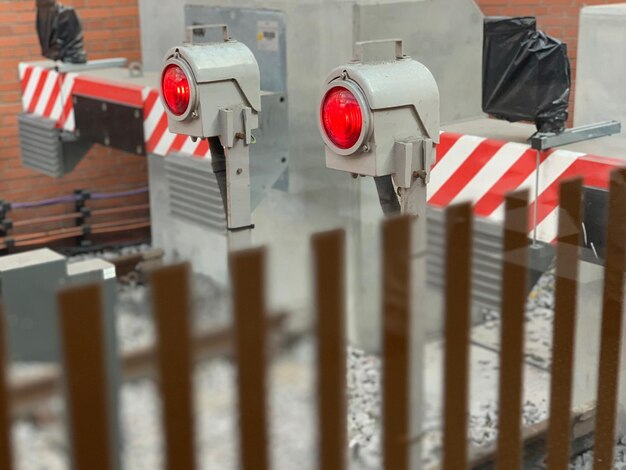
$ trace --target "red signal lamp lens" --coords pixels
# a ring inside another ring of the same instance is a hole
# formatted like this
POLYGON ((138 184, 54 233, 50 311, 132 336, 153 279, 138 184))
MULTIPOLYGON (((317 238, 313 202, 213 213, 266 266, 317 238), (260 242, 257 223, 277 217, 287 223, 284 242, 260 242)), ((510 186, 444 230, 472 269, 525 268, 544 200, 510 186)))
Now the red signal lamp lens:
POLYGON ((171 112, 177 116, 183 115, 187 110, 191 100, 189 79, 181 67, 175 64, 169 64, 166 68, 162 76, 162 88, 163 96, 167 106, 171 112))
POLYGON ((360 105, 353 93, 344 87, 337 86, 329 90, 324 97, 321 108, 321 120, 324 131, 331 142, 339 148, 345 150, 354 147, 360 139, 363 127, 363 113, 360 105))

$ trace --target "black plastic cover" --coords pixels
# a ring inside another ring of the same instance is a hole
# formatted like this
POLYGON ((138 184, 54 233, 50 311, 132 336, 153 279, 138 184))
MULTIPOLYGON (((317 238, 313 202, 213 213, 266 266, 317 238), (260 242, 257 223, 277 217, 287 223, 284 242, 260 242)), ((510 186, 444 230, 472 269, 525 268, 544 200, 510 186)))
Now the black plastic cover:
POLYGON ((568 108, 571 82, 570 67, 566 44, 541 32, 536 30, 536 19, 532 17, 487 17, 484 21, 482 111, 497 118, 512 121, 534 121, 539 132, 563 132, 568 118, 568 108))
POLYGON ((83 44, 83 34, 80 20, 74 8, 61 5, 54 0, 37 0, 37 16, 36 25, 43 56, 52 60, 73 63, 84 63, 88 60, 83 44))

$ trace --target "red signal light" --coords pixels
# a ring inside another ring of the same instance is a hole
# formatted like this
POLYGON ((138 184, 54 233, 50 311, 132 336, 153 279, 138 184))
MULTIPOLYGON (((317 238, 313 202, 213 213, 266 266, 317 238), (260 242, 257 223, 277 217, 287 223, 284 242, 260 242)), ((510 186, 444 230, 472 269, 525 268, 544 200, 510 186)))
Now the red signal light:
POLYGON ((191 93, 189 80, 182 68, 175 64, 169 64, 166 68, 162 76, 162 91, 164 99, 170 111, 177 116, 183 115, 187 110, 189 106, 191 98, 191 93))
POLYGON ((352 92, 343 87, 337 86, 329 90, 324 97, 321 107, 321 116, 322 126, 325 133, 332 143, 339 148, 344 150, 352 148, 359 140, 361 136, 363 127, 363 113, 358 101, 352 92))

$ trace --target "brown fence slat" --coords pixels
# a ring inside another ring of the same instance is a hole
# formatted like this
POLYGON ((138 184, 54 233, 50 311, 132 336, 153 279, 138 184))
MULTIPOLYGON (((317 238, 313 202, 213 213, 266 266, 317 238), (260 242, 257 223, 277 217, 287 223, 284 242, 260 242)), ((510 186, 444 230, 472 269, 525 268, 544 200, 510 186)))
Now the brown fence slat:
POLYGON ((6 320, 3 306, 0 302, 0 469, 12 470, 13 466, 12 455, 11 426, 9 393, 8 372, 8 362, 6 338, 6 320))
POLYGON ((605 271, 599 371, 594 458, 594 470, 609 470, 613 468, 613 456, 615 440, 615 432, 620 355, 624 282, 626 230, 626 169, 614 171, 611 175, 609 202, 608 227, 605 260, 605 271))
POLYGON ((112 468, 109 415, 108 410, 106 367, 105 360, 105 339, 101 285, 93 284, 64 289, 58 294, 59 316, 62 342, 61 346, 64 362, 65 382, 74 468, 94 470, 108 470, 112 468))
POLYGON ((582 178, 577 178, 562 183, 560 187, 558 233, 556 269, 555 304, 553 334, 553 354, 551 376, 551 391, 548 435, 547 462, 549 470, 568 470, 570 461, 570 445, 571 425, 574 348, 575 338, 579 259, 582 216, 582 178))
POLYGON ((502 285, 501 312, 501 360, 500 369, 498 453, 496 463, 497 470, 521 469, 522 459, 522 441, 521 436, 522 424, 523 378, 524 333, 526 289, 528 270, 528 192, 524 190, 506 195, 505 210, 502 285))
POLYGON ((448 206, 446 210, 446 235, 445 286, 445 356, 444 360, 443 453, 442 470, 457 470, 467 468, 468 457, 467 441, 469 381, 469 342, 471 295, 471 263, 472 213, 471 203, 448 206))
POLYGON ((383 258, 382 262, 383 308, 382 326, 383 344, 383 425, 383 448, 384 468, 388 470, 408 470, 410 462, 410 378, 409 373, 410 359, 411 255, 411 229, 412 223, 410 215, 385 220, 383 227, 383 258))
POLYGON ((187 469, 193 470, 196 466, 194 446, 194 436, 192 364, 190 288, 190 268, 188 264, 179 264, 154 270, 150 276, 153 309, 158 339, 157 358, 163 409, 163 422, 166 453, 166 468, 170 470, 187 469))
POLYGON ((265 249, 259 248, 231 253, 229 259, 232 281, 234 317, 235 342, 238 370, 238 386, 241 470, 267 470, 269 466, 266 401, 266 332, 265 309, 265 249))
POLYGON ((317 339, 318 391, 319 409, 318 413, 320 449, 319 470, 344 470, 346 466, 347 431, 346 420, 346 397, 345 393, 346 371, 345 320, 345 234, 342 229, 315 235, 312 239, 314 255, 315 287, 317 318, 317 339))

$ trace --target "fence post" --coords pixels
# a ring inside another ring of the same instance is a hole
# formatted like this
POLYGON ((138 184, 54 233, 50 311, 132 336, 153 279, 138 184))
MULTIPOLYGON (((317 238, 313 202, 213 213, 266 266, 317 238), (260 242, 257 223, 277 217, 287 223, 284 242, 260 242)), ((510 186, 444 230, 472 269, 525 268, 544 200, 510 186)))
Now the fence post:
POLYGON ((317 317, 317 373, 319 406, 318 413, 320 452, 318 469, 323 470, 345 470, 346 466, 347 433, 345 384, 346 380, 345 311, 345 234, 342 229, 314 235, 312 239, 314 255, 315 289, 317 317))
POLYGON ((466 469, 468 464, 467 449, 469 379, 469 346, 471 306, 471 246, 473 222, 472 217, 472 208, 470 202, 451 206, 446 209, 445 314, 444 402, 443 411, 444 434, 443 439, 443 461, 442 470, 453 470, 466 469))
POLYGON ((8 377, 8 363, 6 337, 6 319, 3 306, 0 302, 0 469, 7 470, 12 470, 13 466, 13 458, 11 433, 10 400, 8 377))
POLYGON ((383 409, 383 450, 384 468, 388 470, 408 470, 410 461, 411 420, 410 415, 410 348, 411 270, 411 228, 412 222, 410 216, 402 216, 385 220, 383 224, 383 258, 382 262, 383 306, 382 328, 383 342, 383 375, 382 379, 383 409))
POLYGON ((111 454, 112 445, 110 439, 109 406, 105 352, 104 327, 101 285, 97 283, 64 289, 58 294, 59 320, 67 397, 73 469, 112 470, 114 460, 111 454))
POLYGON ((610 185, 608 223, 605 263, 605 270, 599 370, 597 401, 595 445, 594 454, 594 470, 609 470, 613 468, 613 456, 615 441, 615 432, 622 323, 622 316, 624 289, 624 272, 626 265, 625 243, 626 239, 626 169, 612 171, 610 185))
POLYGON ((152 293, 152 301, 158 340, 157 355, 161 394, 163 402, 163 418, 166 455, 166 469, 171 470, 186 469, 193 470, 196 466, 194 446, 193 390, 192 379, 193 372, 190 336, 191 332, 190 283, 190 266, 186 263, 166 267, 153 271, 150 276, 150 282, 152 293))
POLYGON ((232 279, 235 343, 238 371, 238 391, 241 470, 268 470, 269 464, 267 426, 266 373, 266 352, 265 285, 265 251, 262 247, 248 250, 233 252, 229 255, 229 263, 232 279))
POLYGON ((528 281, 528 192, 524 190, 506 195, 505 210, 501 310, 501 336, 499 400, 498 441, 496 466, 497 470, 519 469, 522 465, 522 441, 521 437, 522 421, 524 343, 526 286, 528 281))
POLYGON ((582 177, 563 182, 560 186, 557 253, 554 320, 553 331, 553 355, 551 373, 550 412, 547 445, 547 465, 549 470, 568 470, 570 462, 570 446, 574 350, 576 323, 579 259, 582 216, 582 177))

